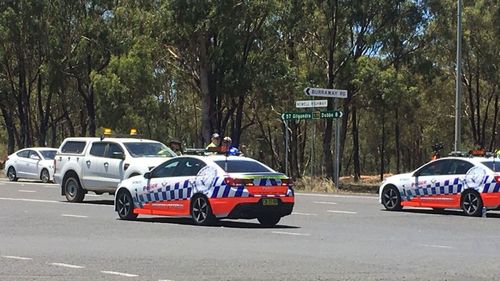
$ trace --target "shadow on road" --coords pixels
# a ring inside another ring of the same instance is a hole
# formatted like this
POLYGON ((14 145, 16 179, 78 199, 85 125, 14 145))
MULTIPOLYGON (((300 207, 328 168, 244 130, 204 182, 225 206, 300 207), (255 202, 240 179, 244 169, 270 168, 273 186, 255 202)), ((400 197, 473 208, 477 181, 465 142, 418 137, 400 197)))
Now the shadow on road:
MULTIPOLYGON (((114 205, 114 201, 112 200, 86 200, 81 203, 86 204, 103 205, 114 205)), ((59 201, 63 203, 74 204, 82 204, 80 203, 73 203, 65 201, 59 201)))
MULTIPOLYGON (((462 210, 456 209, 435 210, 431 209, 417 209, 419 208, 412 209, 408 209, 406 208, 399 212, 405 213, 424 214, 436 215, 453 216, 466 216, 463 212, 462 210)), ((497 210, 489 210, 486 215, 487 217, 494 218, 500 218, 500 213, 493 211, 499 211, 497 210)), ((383 210, 384 211, 390 212, 391 211, 383 210)))
MULTIPOLYGON (((258 229, 266 228, 273 229, 297 229, 301 227, 279 224, 273 227, 265 227, 256 221, 254 222, 248 221, 226 220, 220 220, 213 225, 208 227, 216 227, 239 228, 245 228, 249 229, 253 228, 258 229)), ((184 225, 194 225, 191 219, 187 218, 181 218, 159 217, 151 217, 143 218, 139 217, 135 220, 139 222, 160 223, 164 223, 184 225)))

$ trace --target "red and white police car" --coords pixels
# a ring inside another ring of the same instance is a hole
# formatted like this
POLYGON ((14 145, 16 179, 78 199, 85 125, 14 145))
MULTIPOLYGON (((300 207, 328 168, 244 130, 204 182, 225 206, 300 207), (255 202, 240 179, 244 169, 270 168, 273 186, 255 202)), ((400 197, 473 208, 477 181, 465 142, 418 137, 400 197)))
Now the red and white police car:
POLYGON ((403 206, 420 207, 429 207, 439 210, 450 208, 462 209, 467 216, 480 216, 485 210, 497 208, 500 204, 500 158, 492 157, 445 157, 428 163, 410 173, 395 175, 388 178, 381 184, 379 191, 379 201, 388 211, 401 210, 403 206))
POLYGON ((253 159, 240 156, 226 156, 222 155, 204 156, 193 156, 176 157, 164 162, 146 174, 124 180, 120 183, 115 196, 115 209, 121 219, 135 219, 139 214, 181 217, 191 217, 195 224, 202 225, 212 224, 215 220, 224 218, 237 219, 257 219, 263 226, 275 226, 283 216, 291 214, 294 204, 294 193, 291 180, 285 175, 275 171, 263 164, 253 159))

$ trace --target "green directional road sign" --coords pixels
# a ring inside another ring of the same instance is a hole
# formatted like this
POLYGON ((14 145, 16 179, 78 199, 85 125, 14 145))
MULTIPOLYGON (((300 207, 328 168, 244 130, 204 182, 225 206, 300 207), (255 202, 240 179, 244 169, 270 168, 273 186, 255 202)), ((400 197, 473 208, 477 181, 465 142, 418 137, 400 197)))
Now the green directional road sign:
POLYGON ((343 112, 331 110, 332 111, 326 111, 304 112, 286 112, 281 115, 282 119, 285 120, 300 120, 321 119, 329 119, 340 118, 343 116, 343 112))
POLYGON ((339 111, 335 111, 334 110, 330 111, 321 111, 320 114, 320 118, 323 119, 341 118, 343 116, 343 112, 339 111))
POLYGON ((286 112, 281 115, 281 116, 283 120, 297 120, 312 119, 313 117, 313 116, 312 112, 286 112))

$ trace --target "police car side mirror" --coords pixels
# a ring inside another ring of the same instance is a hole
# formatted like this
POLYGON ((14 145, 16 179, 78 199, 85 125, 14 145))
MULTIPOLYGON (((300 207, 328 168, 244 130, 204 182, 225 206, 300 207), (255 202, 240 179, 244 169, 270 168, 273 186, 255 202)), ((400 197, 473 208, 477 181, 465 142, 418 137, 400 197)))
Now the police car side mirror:
POLYGON ((146 179, 150 179, 151 177, 151 173, 150 172, 146 172, 144 175, 145 180, 146 179))

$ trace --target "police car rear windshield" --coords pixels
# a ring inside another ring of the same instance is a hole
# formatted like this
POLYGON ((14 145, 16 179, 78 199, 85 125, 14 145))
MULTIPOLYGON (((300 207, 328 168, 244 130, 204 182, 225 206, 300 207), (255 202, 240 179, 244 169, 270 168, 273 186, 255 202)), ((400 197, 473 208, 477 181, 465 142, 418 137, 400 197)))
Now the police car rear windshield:
POLYGON ((131 142, 129 143, 124 143, 127 150, 128 150, 132 157, 172 157, 177 156, 172 150, 161 143, 153 142, 131 142))
MULTIPOLYGON (((274 172, 270 170, 265 166, 257 162, 252 161, 238 160, 230 160, 228 161, 227 162, 227 168, 226 172, 233 173, 267 173, 274 172)), ((223 169, 225 169, 226 161, 222 160, 215 161, 215 163, 223 169)))
POLYGON ((500 161, 486 161, 481 163, 483 164, 493 171, 496 172, 500 172, 500 161))

